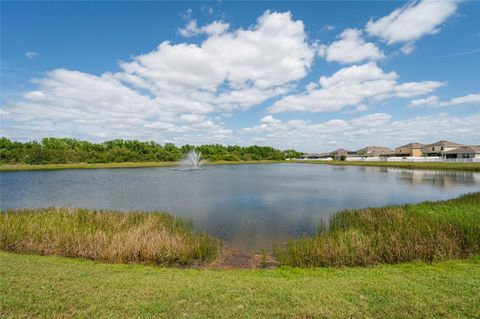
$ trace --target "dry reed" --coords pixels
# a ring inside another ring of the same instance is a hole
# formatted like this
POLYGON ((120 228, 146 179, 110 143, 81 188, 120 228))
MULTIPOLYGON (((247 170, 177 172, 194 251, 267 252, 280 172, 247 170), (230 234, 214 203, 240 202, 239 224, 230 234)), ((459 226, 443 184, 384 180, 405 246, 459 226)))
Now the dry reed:
POLYGON ((124 212, 63 208, 48 208, 44 209, 26 209, 10 210, 0 213, 0 249, 9 251, 37 253, 43 255, 54 255, 72 257, 78 257, 117 263, 142 263, 166 265, 187 265, 204 263, 217 255, 219 246, 218 241, 204 234, 198 234, 193 231, 191 224, 166 213, 124 212))

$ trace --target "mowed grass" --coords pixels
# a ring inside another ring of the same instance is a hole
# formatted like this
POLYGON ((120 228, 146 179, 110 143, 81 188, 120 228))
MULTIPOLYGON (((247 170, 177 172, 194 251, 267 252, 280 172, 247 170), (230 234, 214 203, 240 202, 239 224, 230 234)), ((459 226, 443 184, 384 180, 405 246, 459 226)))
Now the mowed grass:
POLYGON ((120 162, 118 163, 75 163, 53 164, 0 164, 0 171, 11 171, 34 170, 50 170, 73 169, 88 169, 111 168, 133 168, 156 167, 170 167, 175 166, 179 164, 178 162, 120 162))
MULTIPOLYGON (((0 164, 0 171, 13 171, 36 170, 51 170, 74 169, 90 169, 113 168, 135 168, 158 167, 172 167, 180 165, 180 162, 117 162, 113 163, 76 163, 54 164, 0 164)), ((255 161, 208 161, 203 165, 223 165, 246 164, 263 164, 280 163, 284 161, 266 160, 261 160, 255 161)))
POLYGON ((471 171, 475 171, 480 172, 480 162, 463 163, 459 162, 398 162, 376 161, 308 161, 301 160, 303 161, 290 161, 297 163, 320 164, 329 165, 352 166, 361 166, 384 167, 400 168, 411 169, 420 169, 443 170, 452 170, 471 171))
POLYGON ((462 196, 456 199, 437 202, 428 202, 380 208, 371 208, 340 212, 333 215, 327 225, 320 225, 318 234, 314 236, 291 241, 284 247, 276 248, 276 254, 281 264, 302 267, 335 266, 361 266, 385 263, 391 264, 419 260, 429 262, 454 258, 465 258, 480 253, 480 193, 475 193, 462 196))
MULTIPOLYGON (((386 167, 412 169, 452 170, 467 171, 476 171, 480 172, 480 163, 453 163, 433 162, 429 163, 423 162, 393 162, 377 161, 373 162, 357 161, 307 161, 303 160, 299 161, 295 160, 287 161, 262 160, 256 161, 218 161, 206 162, 205 165, 224 165, 247 164, 262 164, 285 163, 319 164, 328 165, 359 166, 386 167)), ((122 162, 118 163, 77 163, 55 164, 40 164, 36 165, 28 164, 0 164, 0 171, 42 170, 80 169, 117 168, 133 168, 156 167, 167 167, 178 166, 180 162, 122 162)))
POLYGON ((0 252, 0 318, 68 318, 72 317, 93 318, 358 318, 480 318, 480 257, 429 264, 419 262, 397 265, 386 265, 362 268, 329 268, 303 269, 283 267, 272 270, 218 270, 166 268, 138 265, 107 264, 84 260, 19 254, 0 252))
POLYGON ((8 210, 0 213, 0 249, 9 251, 84 258, 115 263, 143 263, 165 265, 183 265, 202 264, 212 259, 217 255, 220 242, 204 234, 199 234, 194 232, 190 223, 165 213, 160 213, 101 211, 81 209, 61 208, 48 208, 46 209, 26 209, 8 210))

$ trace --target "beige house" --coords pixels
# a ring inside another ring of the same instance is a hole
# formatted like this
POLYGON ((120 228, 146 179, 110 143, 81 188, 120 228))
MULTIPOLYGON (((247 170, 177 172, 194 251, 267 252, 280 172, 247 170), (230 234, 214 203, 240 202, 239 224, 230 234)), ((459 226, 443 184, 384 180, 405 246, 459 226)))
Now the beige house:
POLYGON ((480 158, 480 146, 478 145, 473 145, 469 146, 462 146, 452 150, 444 152, 444 157, 449 158, 467 158, 465 159, 472 158, 480 158))
POLYGON ((453 150, 462 146, 464 146, 461 144, 442 140, 435 143, 423 146, 421 149, 423 156, 441 156, 446 152, 453 150))
POLYGON ((344 158, 349 157, 356 157, 357 155, 357 153, 353 151, 351 151, 344 149, 340 148, 330 153, 331 157, 338 160, 344 157, 344 158))
POLYGON ((375 146, 369 146, 359 150, 356 152, 358 156, 369 157, 382 156, 387 155, 391 155, 394 151, 391 149, 387 147, 375 146))
POLYGON ((416 143, 408 143, 410 144, 403 145, 396 148, 395 149, 395 156, 404 157, 421 157, 422 155, 422 150, 421 150, 425 145, 426 144, 416 143))

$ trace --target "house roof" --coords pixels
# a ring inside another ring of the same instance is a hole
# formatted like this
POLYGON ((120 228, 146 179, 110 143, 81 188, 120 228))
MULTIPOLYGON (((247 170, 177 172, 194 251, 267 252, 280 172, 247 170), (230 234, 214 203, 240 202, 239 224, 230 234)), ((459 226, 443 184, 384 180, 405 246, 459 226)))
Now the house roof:
POLYGON ((341 148, 339 149, 338 149, 334 151, 331 152, 331 154, 336 154, 340 153, 341 154, 350 153, 354 153, 354 152, 341 148))
POLYGON ((407 144, 397 147, 397 149, 400 148, 408 148, 417 149, 421 148, 425 146, 425 144, 419 143, 413 142, 415 143, 411 143, 407 144))
POLYGON ((462 146, 458 148, 445 152, 445 154, 480 154, 480 145, 470 145, 468 146, 462 146))
POLYGON ((393 150, 387 147, 377 146, 367 146, 367 147, 360 149, 357 152, 393 152, 393 150))
POLYGON ((426 147, 441 146, 448 147, 463 146, 463 144, 461 144, 444 140, 442 140, 431 144, 425 145, 423 146, 426 147))

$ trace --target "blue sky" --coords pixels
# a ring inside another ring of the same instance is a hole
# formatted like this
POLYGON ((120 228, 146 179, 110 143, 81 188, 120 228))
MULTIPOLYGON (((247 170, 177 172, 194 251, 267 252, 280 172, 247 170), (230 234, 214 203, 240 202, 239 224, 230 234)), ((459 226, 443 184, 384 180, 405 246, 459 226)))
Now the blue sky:
POLYGON ((378 2, 9 2, 1 2, 1 66, 0 135, 17 140, 39 139, 46 136, 71 137, 99 141, 118 138, 194 144, 213 143, 249 145, 257 144, 308 151, 328 151, 340 147, 355 149, 368 145, 396 146, 410 142, 432 142, 443 139, 473 144, 480 142, 480 3, 474 1, 378 2))

